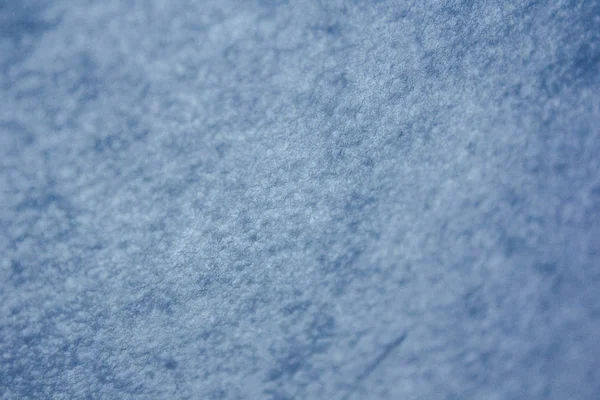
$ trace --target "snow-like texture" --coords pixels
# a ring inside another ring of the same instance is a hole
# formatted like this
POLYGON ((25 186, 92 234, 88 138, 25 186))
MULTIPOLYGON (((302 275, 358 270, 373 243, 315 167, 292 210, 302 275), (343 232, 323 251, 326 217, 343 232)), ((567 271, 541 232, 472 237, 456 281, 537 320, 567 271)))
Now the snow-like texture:
POLYGON ((574 0, 294 1, 90 0, 0 1, 0 399, 10 399, 599 399, 600 393, 600 2, 574 0))

